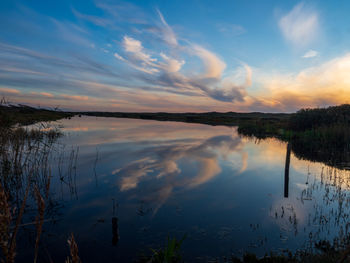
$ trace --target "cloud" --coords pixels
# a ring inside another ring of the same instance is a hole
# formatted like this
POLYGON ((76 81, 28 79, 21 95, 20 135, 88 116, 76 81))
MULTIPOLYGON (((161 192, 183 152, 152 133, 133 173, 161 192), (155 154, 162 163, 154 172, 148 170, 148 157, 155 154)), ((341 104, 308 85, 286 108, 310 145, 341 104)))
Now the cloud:
POLYGON ((169 72, 175 72, 179 70, 184 63, 184 61, 180 61, 173 59, 162 53, 159 54, 163 58, 164 62, 157 63, 159 62, 156 58, 152 58, 151 55, 146 52, 143 47, 141 41, 140 41, 128 36, 124 36, 122 43, 122 45, 127 56, 127 59, 123 57, 117 53, 114 53, 114 57, 122 61, 127 63, 134 68, 140 71, 150 74, 154 74, 159 72, 159 68, 169 72))
POLYGON ((142 53, 143 49, 141 42, 130 37, 126 36, 124 36, 123 40, 123 44, 124 48, 127 52, 131 52, 133 53, 140 54, 141 52, 140 58, 141 56, 143 60, 146 56, 147 59, 149 56, 142 53))
POLYGON ((134 152, 132 157, 137 159, 127 164, 121 164, 121 166, 111 172, 116 178, 116 182, 121 191, 129 191, 129 195, 133 198, 141 199, 146 203, 154 207, 154 214, 172 194, 189 190, 205 184, 209 182, 221 173, 220 161, 224 159, 230 162, 232 169, 232 174, 237 174, 241 173, 239 157, 245 158, 245 154, 241 155, 244 148, 244 140, 237 134, 236 130, 226 127, 210 127, 204 130, 199 125, 177 124, 168 124, 174 127, 166 127, 163 125, 141 125, 130 119, 128 129, 117 127, 119 131, 118 141, 132 140, 137 142, 140 147, 136 152, 134 152), (183 174, 180 168, 189 166, 187 164, 194 166, 191 173, 183 174), (155 139, 154 134, 164 133, 162 140, 155 139), (152 180, 150 187, 140 187, 138 186, 152 180), (144 157, 148 152, 152 152, 152 156, 144 157), (149 140, 154 141, 150 147, 149 140), (133 125, 137 124, 137 130, 133 125), (177 132, 180 128, 182 132, 177 132), (215 136, 212 134, 221 134, 215 136), (132 128, 132 132, 128 131, 132 128), (197 130, 201 130, 200 134, 197 130))
POLYGON ((114 57, 122 61, 125 61, 125 59, 117 53, 115 51, 114 56, 114 57))
POLYGON ((175 34, 171 27, 169 26, 161 12, 160 13, 159 9, 156 9, 157 12, 159 16, 163 26, 163 36, 165 41, 169 44, 173 46, 177 46, 178 42, 175 34))
POLYGON ((156 58, 152 58, 151 55, 145 52, 143 47, 141 41, 140 41, 128 36, 124 36, 122 44, 125 51, 125 52, 129 54, 129 61, 131 61, 131 65, 133 65, 136 69, 152 74, 158 72, 157 65, 154 63, 158 60, 156 58), (141 65, 139 66, 136 65, 139 61, 141 65))
POLYGON ((238 36, 243 34, 246 33, 246 29, 242 26, 237 24, 219 23, 217 26, 218 30, 222 33, 229 36, 238 36))
POLYGON ((310 50, 306 52, 302 57, 303 58, 310 58, 318 56, 318 52, 314 50, 310 50))
POLYGON ((73 95, 61 94, 60 96, 66 99, 81 101, 86 101, 90 98, 87 96, 73 95))
POLYGON ((243 66, 247 75, 246 80, 250 80, 242 83, 227 79, 222 79, 226 66, 225 62, 220 59, 215 53, 197 44, 184 41, 185 45, 179 44, 173 31, 166 21, 162 13, 157 9, 158 14, 162 25, 161 31, 156 30, 155 35, 159 35, 159 32, 162 32, 164 42, 168 52, 162 51, 159 52, 146 50, 140 40, 127 35, 123 37, 122 44, 123 54, 115 53, 114 57, 126 63, 133 68, 141 72, 137 77, 140 81, 145 83, 144 90, 151 90, 163 92, 168 92, 190 96, 206 96, 212 99, 223 102, 244 101, 247 94, 245 90, 251 83, 251 71, 248 65, 243 66), (197 72, 192 69, 182 70, 185 63, 184 57, 189 58, 196 57, 201 60, 195 60, 202 70, 197 72))
POLYGON ((83 14, 76 10, 77 9, 72 8, 72 11, 73 13, 77 18, 85 20, 98 26, 105 27, 113 24, 113 22, 109 19, 103 18, 96 16, 91 15, 83 14))
POLYGON ((46 92, 31 92, 31 94, 39 96, 41 96, 49 98, 53 98, 55 96, 53 94, 46 92))
POLYGON ((332 105, 346 103, 350 103, 350 96, 349 92, 350 88, 350 53, 325 62, 321 65, 304 69, 296 73, 286 74, 276 73, 272 75, 266 73, 260 74, 259 72, 259 77, 256 81, 261 85, 262 90, 270 95, 259 94, 261 99, 265 101, 266 108, 270 107, 285 111, 294 111, 304 107, 312 107, 332 105))
POLYGON ((152 149, 154 154, 154 158, 147 157, 133 162, 119 169, 115 170, 111 173, 120 176, 119 185, 121 191, 126 191, 137 187, 141 180, 147 176, 154 176, 158 178, 168 177, 169 179, 165 182, 173 181, 172 185, 183 186, 191 188, 201 185, 209 181, 219 174, 221 170, 218 159, 227 154, 238 150, 241 146, 241 140, 238 136, 221 135, 202 140, 187 142, 189 141, 180 141, 168 142, 152 149), (186 178, 178 177, 181 172, 177 164, 181 160, 192 160, 198 163, 198 171, 194 176, 186 178))
POLYGON ((162 64, 161 62, 161 67, 166 71, 172 73, 178 72, 185 63, 185 61, 183 60, 179 60, 172 58, 168 57, 166 54, 162 53, 160 53, 160 55, 162 58, 164 62, 162 64))
POLYGON ((109 20, 111 21, 110 24, 116 24, 121 22, 124 23, 126 22, 134 24, 141 25, 148 24, 146 16, 144 12, 137 6, 131 3, 126 2, 102 0, 96 0, 95 3, 97 7, 104 11, 107 15, 109 20))
MULTIPOLYGON (((53 55, 48 55, 44 53, 29 49, 0 42, 0 55, 8 59, 0 60, 0 70, 7 70, 9 64, 13 65, 10 71, 16 72, 27 73, 33 75, 44 75, 52 78, 58 75, 57 71, 61 72, 67 70, 70 74, 72 71, 103 75, 111 77, 116 77, 120 76, 118 73, 114 72, 110 66, 103 64, 76 52, 67 59, 59 54, 53 55)), ((19 75, 15 75, 15 79, 17 79, 19 75)))
POLYGON ((10 88, 0 88, 0 93, 9 94, 20 94, 21 92, 19 90, 10 88))
POLYGON ((319 20, 317 12, 305 7, 304 3, 299 3, 288 13, 285 16, 281 17, 278 23, 279 27, 282 32, 285 39, 291 43, 296 46, 305 46, 309 44, 315 40, 318 35, 319 31, 319 20))
POLYGON ((187 52, 200 58, 203 65, 203 71, 196 73, 192 71, 188 74, 184 74, 179 71, 186 62, 182 59, 178 59, 172 58, 162 52, 159 55, 159 59, 151 57, 144 49, 141 42, 135 39, 128 37, 124 37, 123 46, 127 56, 127 60, 117 53, 113 55, 118 59, 125 62, 134 68, 151 76, 140 75, 139 78, 151 85, 158 85, 158 91, 165 91, 187 95, 191 94, 196 95, 205 95, 215 100, 227 102, 237 101, 243 101, 246 94, 245 89, 251 85, 252 71, 248 65, 242 64, 246 74, 245 82, 241 84, 230 78, 222 79, 223 72, 227 65, 212 52, 198 45, 191 45, 186 48, 187 52))
POLYGON ((221 78, 222 73, 226 67, 226 64, 222 61, 213 53, 202 47, 198 45, 193 45, 192 48, 194 53, 201 59, 203 63, 205 68, 205 73, 201 76, 204 78, 217 78, 217 79, 221 78))

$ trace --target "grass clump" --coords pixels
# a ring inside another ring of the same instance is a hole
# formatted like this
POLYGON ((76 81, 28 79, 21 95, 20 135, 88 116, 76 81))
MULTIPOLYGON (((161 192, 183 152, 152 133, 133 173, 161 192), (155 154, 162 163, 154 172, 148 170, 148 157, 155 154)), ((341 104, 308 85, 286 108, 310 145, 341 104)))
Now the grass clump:
POLYGON ((155 263, 172 263, 183 262, 181 254, 181 246, 186 237, 185 235, 182 239, 178 240, 176 238, 172 238, 168 237, 167 245, 163 248, 157 250, 153 250, 153 255, 150 261, 148 262, 155 263))

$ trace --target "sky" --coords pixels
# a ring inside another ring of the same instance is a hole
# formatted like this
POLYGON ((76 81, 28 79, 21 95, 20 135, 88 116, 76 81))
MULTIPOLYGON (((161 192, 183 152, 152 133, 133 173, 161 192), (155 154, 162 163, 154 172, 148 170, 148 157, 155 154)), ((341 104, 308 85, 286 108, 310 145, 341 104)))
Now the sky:
POLYGON ((78 0, 45 1, 41 0, 1 0, 0 5, 0 96, 5 97, 11 102, 36 106, 74 110, 113 111, 181 112, 234 111, 293 112, 301 108, 326 106, 346 103, 350 103, 350 21, 348 17, 350 2, 345 0, 333 1, 258 0, 254 1, 232 0, 209 1, 203 0, 156 1, 78 0))

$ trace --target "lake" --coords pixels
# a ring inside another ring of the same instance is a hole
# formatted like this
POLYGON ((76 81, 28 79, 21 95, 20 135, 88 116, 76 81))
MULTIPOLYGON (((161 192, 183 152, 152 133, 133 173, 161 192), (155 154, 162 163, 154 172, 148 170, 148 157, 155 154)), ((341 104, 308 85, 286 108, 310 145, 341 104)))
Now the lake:
MULTIPOLYGON (((257 140, 239 135, 235 127, 215 126, 175 122, 162 122, 147 120, 87 117, 75 117, 69 120, 63 120, 56 123, 65 135, 59 139, 58 146, 64 154, 54 152, 50 162, 52 173, 50 192, 52 202, 47 208, 42 238, 43 248, 41 252, 46 258, 48 254, 56 262, 63 262, 69 253, 67 239, 73 231, 79 248, 79 254, 83 262, 132 262, 141 256, 151 254, 150 248, 156 249, 165 245, 168 237, 180 239, 186 235, 181 248, 186 262, 204 262, 217 259, 221 262, 233 254, 240 255, 246 251, 253 252, 261 256, 272 251, 279 253, 287 249, 293 251, 310 248, 319 240, 340 240, 348 234, 350 172, 306 160, 300 160, 290 153, 290 165, 286 167, 287 144, 276 139, 257 140), (71 166, 73 171, 64 179, 62 166, 71 166)), ((29 226, 20 232, 17 258, 23 262, 32 253, 33 245, 27 241, 35 236, 29 226)))

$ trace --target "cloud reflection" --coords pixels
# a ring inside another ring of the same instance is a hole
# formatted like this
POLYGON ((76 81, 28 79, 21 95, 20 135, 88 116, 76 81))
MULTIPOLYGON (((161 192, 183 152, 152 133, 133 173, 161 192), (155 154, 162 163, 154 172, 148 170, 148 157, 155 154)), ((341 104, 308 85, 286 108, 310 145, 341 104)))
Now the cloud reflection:
MULTIPOLYGON (((147 202, 151 202, 156 212, 175 190, 196 188, 210 181, 218 175, 222 170, 219 160, 230 159, 231 154, 238 153, 245 162, 247 158, 246 154, 242 153, 243 142, 236 132, 231 133, 229 128, 225 128, 227 134, 199 139, 189 137, 175 140, 170 139, 155 142, 151 144, 143 144, 142 148, 132 154, 141 157, 111 171, 112 175, 116 176, 117 184, 121 192, 136 190, 140 185, 152 180, 153 182, 151 188, 144 188, 142 185, 142 197, 137 197, 147 202)), ((234 169, 241 172, 246 168, 244 164, 242 168, 236 168, 234 169)), ((228 160, 233 163, 235 160, 228 160)), ((239 161, 236 165, 240 165, 239 161)))

